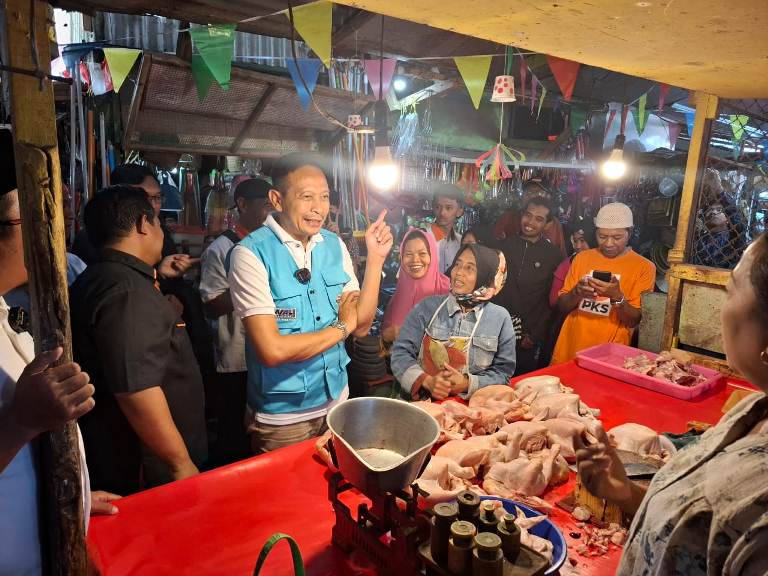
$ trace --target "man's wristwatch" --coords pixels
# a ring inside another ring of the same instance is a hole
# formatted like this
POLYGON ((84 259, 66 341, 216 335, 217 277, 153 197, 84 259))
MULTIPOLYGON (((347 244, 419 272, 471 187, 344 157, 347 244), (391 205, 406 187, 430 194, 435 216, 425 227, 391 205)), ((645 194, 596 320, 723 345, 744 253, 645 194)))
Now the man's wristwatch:
POLYGON ((339 320, 337 320, 330 324, 330 327, 336 328, 342 331, 343 337, 342 341, 346 340, 348 336, 348 332, 347 325, 339 320))

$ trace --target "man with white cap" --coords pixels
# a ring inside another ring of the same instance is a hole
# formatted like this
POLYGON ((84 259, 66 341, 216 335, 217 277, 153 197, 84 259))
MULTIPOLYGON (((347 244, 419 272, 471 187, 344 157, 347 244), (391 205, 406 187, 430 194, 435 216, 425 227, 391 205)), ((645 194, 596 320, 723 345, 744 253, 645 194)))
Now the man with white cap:
POLYGON ((633 214, 629 207, 621 203, 610 203, 601 208, 595 220, 598 248, 583 251, 575 257, 558 298, 558 307, 562 313, 567 314, 553 353, 552 364, 564 363, 570 360, 580 351, 595 345, 611 342, 629 344, 635 327, 639 324, 641 317, 641 295, 645 292, 652 291, 655 283, 655 265, 635 252, 628 245, 633 225, 633 214))

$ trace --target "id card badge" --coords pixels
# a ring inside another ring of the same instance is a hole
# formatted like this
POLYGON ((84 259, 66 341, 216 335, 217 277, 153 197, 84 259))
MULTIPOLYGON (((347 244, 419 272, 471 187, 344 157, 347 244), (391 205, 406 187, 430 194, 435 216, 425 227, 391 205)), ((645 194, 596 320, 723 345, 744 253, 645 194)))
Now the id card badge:
POLYGON ((585 298, 580 301, 579 308, 580 311, 594 315, 606 317, 610 315, 611 306, 610 299, 606 297, 602 297, 594 299, 589 299, 585 298))

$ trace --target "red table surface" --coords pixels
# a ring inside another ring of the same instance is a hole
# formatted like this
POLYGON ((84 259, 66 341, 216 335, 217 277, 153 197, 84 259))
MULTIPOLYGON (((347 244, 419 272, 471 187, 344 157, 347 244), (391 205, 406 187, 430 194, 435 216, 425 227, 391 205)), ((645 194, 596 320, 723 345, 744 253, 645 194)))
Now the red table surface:
MULTIPOLYGON (((303 443, 207 472, 192 478, 133 495, 118 501, 119 515, 92 518, 88 536, 88 547, 97 566, 105 575, 251 575, 261 547, 274 532, 290 534, 300 546, 308 574, 343 576, 363 573, 329 542, 335 515, 327 498, 327 469, 314 455, 313 441, 303 443)), ((600 408, 606 429, 628 421, 647 425, 661 432, 683 432, 687 421, 696 420, 714 423, 721 417, 721 408, 735 386, 744 386, 743 382, 733 381, 719 391, 694 402, 680 400, 634 386, 579 368, 573 362, 539 371, 560 377, 564 384, 573 388, 591 408, 600 408)), ((569 514, 557 508, 550 516, 563 532, 569 543, 569 556, 578 560, 582 575, 614 574, 621 552, 613 552, 604 557, 585 559, 576 555, 573 549, 579 543, 568 535, 578 530, 569 514)), ((261 574, 270 576, 293 574, 288 546, 281 542, 271 554, 261 574)), ((574 484, 574 474, 568 483, 549 492, 545 498, 553 503, 570 492, 574 484)))

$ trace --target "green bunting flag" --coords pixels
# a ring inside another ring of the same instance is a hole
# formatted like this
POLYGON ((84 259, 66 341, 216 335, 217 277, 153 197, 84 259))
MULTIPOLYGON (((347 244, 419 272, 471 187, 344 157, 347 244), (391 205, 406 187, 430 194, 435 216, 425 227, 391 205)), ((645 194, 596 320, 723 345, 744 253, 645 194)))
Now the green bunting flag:
POLYGON ((539 99, 536 120, 538 122, 545 97, 547 93, 547 88, 542 85, 542 90, 539 99))
POLYGON ((735 141, 739 141, 743 138, 744 130, 749 121, 749 116, 745 115, 730 115, 729 117, 735 141))
POLYGON ((212 84, 215 80, 208 67, 203 60, 202 56, 198 54, 192 54, 191 69, 193 77, 195 81, 198 96, 198 100, 201 102, 205 100, 212 84))
POLYGON ((585 125, 587 116, 587 111, 582 108, 572 106, 569 117, 571 133, 575 134, 585 125))
POLYGON ((455 57, 454 60, 470 95, 475 109, 479 109, 481 99, 489 73, 492 56, 488 55, 472 56, 455 57))
POLYGON ((639 135, 641 136, 647 124, 648 119, 650 115, 650 110, 647 109, 647 92, 638 99, 638 109, 636 113, 633 112, 633 117, 636 129, 639 135))
POLYGON ((191 29, 190 34, 194 45, 214 80, 220 85, 223 90, 228 90, 231 74, 231 67, 234 49, 235 31, 236 24, 228 24, 224 25, 212 25, 191 29))

